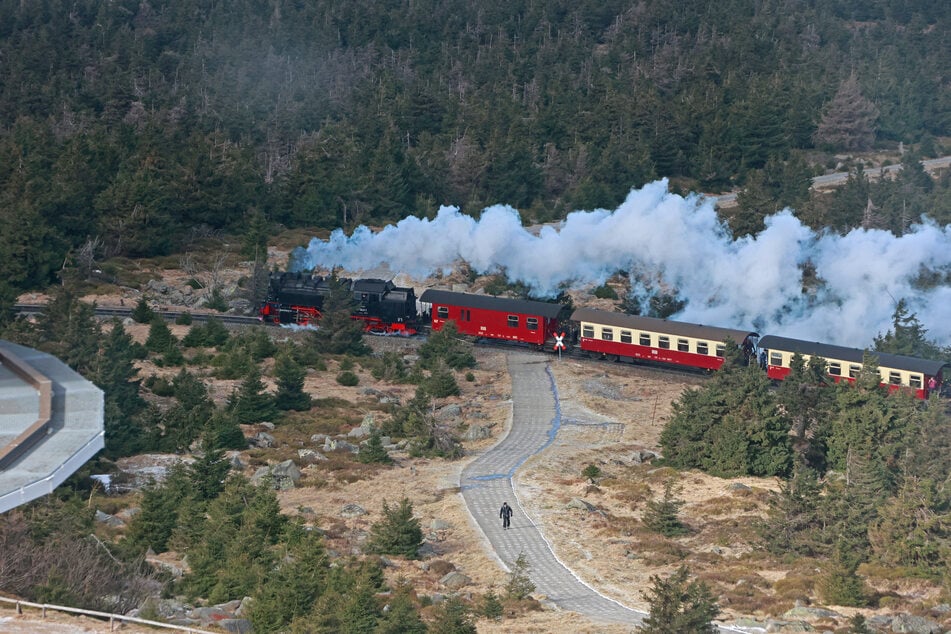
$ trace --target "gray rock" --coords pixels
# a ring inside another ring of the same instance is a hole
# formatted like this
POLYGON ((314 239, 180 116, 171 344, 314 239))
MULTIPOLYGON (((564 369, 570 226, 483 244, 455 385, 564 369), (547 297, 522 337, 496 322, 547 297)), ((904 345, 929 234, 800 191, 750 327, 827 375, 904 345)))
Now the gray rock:
POLYGON ((273 448, 276 443, 276 439, 271 434, 262 431, 257 433, 250 439, 250 443, 255 446, 261 448, 273 448))
POLYGON ((566 508, 573 509, 583 510, 588 512, 592 512, 596 510, 595 506, 584 500, 579 498, 574 498, 566 504, 566 508))
POLYGON ((374 418, 372 413, 367 413, 361 422, 360 427, 365 430, 369 433, 374 429, 374 418))
POLYGON ((456 404, 451 404, 439 410, 439 411, 436 415, 437 420, 445 422, 458 418, 462 415, 462 409, 460 405, 456 404))
POLYGON ((95 515, 95 520, 108 526, 115 527, 120 527, 125 526, 125 522, 117 517, 103 512, 99 510, 96 510, 95 515))
POLYGON ((347 503, 341 509, 340 516, 346 518, 355 518, 366 514, 367 512, 364 508, 354 503, 347 503))
POLYGON ((638 465, 646 463, 658 458, 658 454, 655 452, 647 450, 638 450, 633 453, 631 457, 631 463, 638 465))
POLYGON ((465 440, 473 441, 485 439, 491 437, 491 431, 488 426, 476 425, 471 425, 462 438, 465 440))
POLYGON ((811 625, 805 622, 799 621, 791 621, 769 620, 767 623, 766 632, 771 633, 782 633, 811 632, 815 631, 811 625))
POLYGON ((239 453, 235 452, 230 456, 229 461, 231 468, 239 471, 244 469, 245 465, 242 461, 239 453))
POLYGON ((327 434, 315 434, 311 436, 310 441, 315 444, 324 443, 327 438, 327 434))
POLYGON ((731 483, 728 487, 729 490, 734 491, 748 491, 752 489, 748 486, 741 483, 731 483))
POLYGON ((897 634, 941 634, 944 630, 939 623, 929 618, 903 613, 894 616, 891 623, 891 631, 897 634))
POLYGON ((451 528, 451 524, 443 520, 437 519, 433 519, 430 524, 430 529, 434 531, 447 530, 451 528))
POLYGON ((471 579, 464 574, 457 571, 453 571, 448 573, 440 579, 440 583, 445 587, 452 590, 457 590, 471 583, 471 579))
POLYGON ((842 618, 842 615, 834 611, 822 608, 802 606, 796 605, 781 616, 786 619, 808 619, 831 618, 842 618))
POLYGON ((222 619, 216 623, 219 627, 227 632, 234 634, 252 634, 252 627, 250 621, 246 619, 222 619))
POLYGON ((351 429, 347 435, 351 438, 362 438, 371 434, 370 430, 362 426, 351 429))
POLYGON ((274 423, 270 422, 260 422, 259 425, 269 431, 274 431, 275 427, 274 423))
POLYGON ((250 479, 253 484, 258 485, 265 479, 270 476, 270 467, 266 466, 262 466, 257 469, 250 479))
POLYGON ((298 455, 302 464, 307 465, 311 465, 322 461, 326 461, 329 459, 322 454, 312 449, 306 448, 298 449, 298 455))

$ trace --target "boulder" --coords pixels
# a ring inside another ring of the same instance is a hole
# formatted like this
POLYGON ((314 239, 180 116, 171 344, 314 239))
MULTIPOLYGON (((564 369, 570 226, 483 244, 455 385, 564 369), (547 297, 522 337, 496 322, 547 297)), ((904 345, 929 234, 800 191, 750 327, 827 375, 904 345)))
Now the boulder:
POLYGON ((589 512, 593 512, 597 509, 595 506, 584 500, 579 498, 574 498, 566 504, 566 508, 570 509, 574 509, 583 510, 589 512))
POLYGON ((312 449, 306 448, 298 449, 298 455, 302 464, 307 465, 311 465, 322 461, 326 461, 329 459, 322 454, 312 449))
POLYGON ((471 583, 471 579, 461 572, 453 571, 447 574, 440 579, 440 583, 445 587, 452 590, 457 590, 471 583))
POLYGON ((343 506, 339 514, 341 517, 348 518, 354 518, 367 514, 366 510, 357 504, 353 503, 348 503, 343 506))

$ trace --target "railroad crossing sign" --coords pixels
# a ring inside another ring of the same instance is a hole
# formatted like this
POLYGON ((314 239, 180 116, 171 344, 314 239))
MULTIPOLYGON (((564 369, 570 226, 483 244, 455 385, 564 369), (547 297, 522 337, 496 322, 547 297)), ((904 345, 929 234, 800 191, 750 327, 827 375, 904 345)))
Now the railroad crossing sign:
POLYGON ((559 358, 561 355, 561 351, 566 349, 566 345, 563 341, 565 334, 565 332, 561 332, 560 334, 555 334, 555 342, 553 348, 559 352, 559 358))

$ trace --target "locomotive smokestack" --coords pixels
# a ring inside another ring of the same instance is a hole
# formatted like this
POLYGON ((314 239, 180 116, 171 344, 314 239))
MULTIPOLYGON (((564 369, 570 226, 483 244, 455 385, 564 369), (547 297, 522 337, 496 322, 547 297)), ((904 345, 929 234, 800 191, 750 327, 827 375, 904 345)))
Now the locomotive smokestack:
POLYGON ((734 240, 716 214, 713 202, 696 194, 684 197, 669 192, 666 179, 632 191, 616 210, 575 211, 559 227, 545 226, 536 236, 523 227, 517 210, 503 204, 487 208, 477 221, 453 207, 442 207, 434 220, 409 217, 376 233, 361 226, 348 237, 339 229, 326 241, 315 239, 297 255, 305 268, 338 266, 353 271, 385 266, 421 279, 437 271, 447 273, 462 259, 478 273, 504 271, 510 280, 527 284, 536 297, 552 296, 565 285, 601 283, 618 271, 630 271, 634 291, 647 298, 659 285, 676 289, 685 306, 674 318, 692 322, 781 333, 787 336, 860 347, 870 346, 875 336, 891 328, 892 298, 904 298, 939 344, 951 341, 951 225, 919 224, 899 238, 886 231, 856 229, 845 235, 814 233, 786 209, 766 219, 766 227, 759 235, 734 240), (803 267, 808 262, 820 281, 804 295, 803 267), (941 284, 923 289, 917 282, 926 271, 941 284))

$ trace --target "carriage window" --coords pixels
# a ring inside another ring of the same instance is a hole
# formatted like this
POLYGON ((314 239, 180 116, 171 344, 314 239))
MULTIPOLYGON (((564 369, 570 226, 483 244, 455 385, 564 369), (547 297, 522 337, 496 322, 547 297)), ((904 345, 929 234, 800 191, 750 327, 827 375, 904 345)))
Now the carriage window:
POLYGON ((709 355, 708 348, 708 344, 705 342, 697 342, 697 353, 703 355, 709 355))
POLYGON ((519 328, 519 317, 516 315, 508 315, 507 320, 507 325, 512 328, 519 328))
POLYGON ((538 330, 538 319, 530 317, 526 319, 526 325, 528 330, 534 331, 538 330))
POLYGON ((640 345, 645 346, 651 346, 651 338, 650 334, 644 333, 639 334, 639 341, 640 345))
POLYGON ((782 360, 783 362, 782 354, 779 352, 770 352, 769 359, 769 364, 775 366, 783 366, 782 360))
POLYGON ((716 356, 721 358, 725 357, 725 344, 717 344, 716 347, 716 356))
POLYGON ((683 352, 689 352, 689 340, 685 339, 677 339, 677 347, 678 351, 683 352))
POLYGON ((910 377, 910 386, 914 388, 921 388, 923 384, 923 380, 921 375, 913 374, 910 377))
POLYGON ((632 344, 632 335, 631 331, 622 330, 620 334, 620 342, 627 344, 632 344))
POLYGON ((471 321, 471 310, 466 309, 468 310, 462 310, 461 313, 461 319, 464 321, 471 321))
POLYGON ((849 377, 854 379, 858 376, 861 369, 861 365, 851 364, 849 367, 849 377))
POLYGON ((609 341, 613 341, 613 329, 609 328, 602 328, 601 336, 602 340, 609 341))
POLYGON ((888 382, 892 385, 901 385, 901 377, 900 373, 896 372, 889 372, 889 378, 888 382))
POLYGON ((669 349, 670 347, 669 337, 665 336, 658 336, 658 348, 669 349))
POLYGON ((841 367, 840 363, 831 362, 828 366, 828 373, 833 376, 841 376, 841 367))
POLYGON ((594 338, 594 327, 591 325, 582 325, 582 337, 589 338, 594 338))
POLYGON ((447 319, 449 315, 449 311, 448 307, 444 306, 438 306, 437 309, 437 317, 443 319, 447 319))

